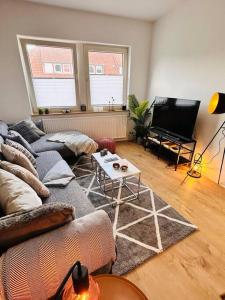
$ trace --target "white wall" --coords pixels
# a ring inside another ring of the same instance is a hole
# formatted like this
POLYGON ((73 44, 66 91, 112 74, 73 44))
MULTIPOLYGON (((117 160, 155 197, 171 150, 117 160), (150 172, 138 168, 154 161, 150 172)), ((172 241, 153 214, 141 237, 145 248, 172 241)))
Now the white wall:
POLYGON ((151 38, 151 23, 125 18, 115 17, 66 9, 50 6, 39 5, 18 0, 0 0, 0 100, 0 119, 7 121, 16 121, 26 117, 31 113, 21 64, 19 55, 16 34, 60 39, 79 40, 126 45, 130 45, 132 49, 131 70, 130 93, 134 93, 141 98, 146 98, 149 70, 149 57, 151 38))
MULTIPOLYGON (((155 95, 178 97, 190 99, 198 99, 202 101, 196 129, 196 136, 198 143, 198 150, 202 149, 225 118, 225 115, 209 115, 207 112, 207 106, 210 98, 213 92, 218 91, 225 92, 225 0, 190 0, 184 2, 171 13, 154 24, 153 31, 151 62, 151 71, 149 89, 149 94, 152 99, 155 95)), ((206 165, 205 171, 207 175, 214 180, 217 180, 221 156, 220 154, 210 165, 206 165)), ((206 161, 208 161, 209 157, 215 154, 218 148, 218 139, 207 154, 206 161)), ((223 181, 225 184, 225 166, 223 172, 223 181)), ((221 152, 223 152, 224 142, 221 152)))

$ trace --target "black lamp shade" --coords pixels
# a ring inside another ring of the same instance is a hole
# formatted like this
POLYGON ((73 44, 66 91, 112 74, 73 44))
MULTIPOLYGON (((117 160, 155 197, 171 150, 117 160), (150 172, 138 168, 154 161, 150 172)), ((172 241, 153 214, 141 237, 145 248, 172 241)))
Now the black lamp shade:
POLYGON ((89 289, 89 279, 88 270, 86 266, 82 265, 77 265, 79 266, 75 266, 72 272, 72 277, 74 290, 78 295, 83 293, 89 289))
POLYGON ((208 106, 208 112, 211 114, 221 114, 225 113, 225 94, 223 93, 215 92, 212 97, 208 106))

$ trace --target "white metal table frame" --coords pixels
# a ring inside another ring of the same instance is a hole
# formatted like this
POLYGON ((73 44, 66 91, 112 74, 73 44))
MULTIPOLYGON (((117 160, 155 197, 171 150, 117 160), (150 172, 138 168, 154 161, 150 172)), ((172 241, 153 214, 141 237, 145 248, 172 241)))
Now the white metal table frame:
MULTIPOLYGON (((113 202, 114 200, 114 195, 113 191, 119 188, 126 187, 131 193, 134 197, 135 198, 131 200, 138 199, 139 199, 140 191, 141 173, 140 169, 139 171, 136 167, 137 171, 133 173, 130 173, 126 175, 126 172, 123 172, 123 176, 115 178, 115 179, 111 177, 109 173, 107 173, 106 168, 103 167, 111 165, 112 167, 113 162, 117 162, 118 161, 109 162, 105 162, 101 165, 101 164, 96 158, 93 154, 91 157, 92 161, 92 165, 94 169, 94 161, 95 163, 95 169, 96 179, 102 192, 105 194, 110 191, 112 192, 111 199, 113 202), (137 193, 136 193, 128 186, 127 182, 127 178, 136 175, 138 175, 138 183, 137 188, 138 186, 137 193), (106 188, 106 186, 110 184, 111 182, 111 186, 110 188, 106 188), (118 181, 119 185, 115 187, 115 185, 118 181), (109 179, 110 183, 105 183, 109 179)), ((113 155, 110 153, 106 156, 101 157, 103 162, 105 158, 111 156, 109 155, 115 156, 120 160, 122 159, 117 155, 113 155)), ((130 162, 126 160, 127 164, 129 169, 129 165, 133 166, 130 162)), ((121 202, 117 204, 123 203, 125 201, 119 201, 121 202)))

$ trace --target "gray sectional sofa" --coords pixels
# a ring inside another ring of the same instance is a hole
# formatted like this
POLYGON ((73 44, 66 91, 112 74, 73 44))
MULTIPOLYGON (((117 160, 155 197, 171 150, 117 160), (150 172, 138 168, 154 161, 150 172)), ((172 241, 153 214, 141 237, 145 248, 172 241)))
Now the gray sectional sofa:
MULTIPOLYGON (((115 258, 115 244, 113 236, 112 226, 108 215, 103 211, 96 211, 94 207, 85 194, 77 182, 75 177, 66 187, 49 187, 51 194, 49 198, 43 200, 43 205, 56 202, 71 204, 75 209, 75 220, 63 226, 27 240, 10 248, 0 256, 0 299, 13 299, 17 297, 16 290, 23 291, 23 296, 27 299, 46 299, 52 297, 57 288, 70 266, 77 260, 81 260, 88 267, 90 272, 109 271, 115 258), (51 264, 55 264, 54 271, 51 276, 47 276, 48 268, 51 264), (37 297, 37 291, 40 286, 40 282, 43 283, 42 288, 37 297), (16 277, 14 273, 15 267, 20 276, 16 277), (13 277, 16 282, 16 286, 12 284, 13 277), (42 275, 46 273, 46 278, 42 275), (45 272, 41 269, 46 268, 45 272)), ((31 145, 38 156, 36 159, 39 179, 42 180, 50 168, 55 165, 58 161, 68 157, 74 154, 61 143, 47 142, 47 134, 31 145)), ((0 123, 0 133, 5 134, 7 126, 2 120, 0 123)), ((0 214, 0 223, 3 216, 0 214)), ((4 141, 0 137, 0 143, 4 141)))
POLYGON ((74 155, 74 153, 62 143, 48 141, 48 138, 53 135, 51 134, 47 134, 43 136, 38 140, 32 143, 31 145, 35 152, 42 152, 49 151, 53 150, 59 152, 62 156, 64 158, 68 158, 74 155))

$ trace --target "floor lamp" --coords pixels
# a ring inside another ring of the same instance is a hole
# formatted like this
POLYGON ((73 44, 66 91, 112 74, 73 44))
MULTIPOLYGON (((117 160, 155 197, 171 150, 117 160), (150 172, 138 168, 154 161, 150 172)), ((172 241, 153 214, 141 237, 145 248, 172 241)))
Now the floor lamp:
MULTIPOLYGON (((198 159, 194 160, 194 163, 190 170, 188 171, 186 176, 183 182, 187 179, 188 176, 195 178, 201 178, 201 173, 200 176, 197 168, 198 164, 202 161, 202 158, 205 153, 214 140, 217 136, 221 130, 225 129, 225 120, 222 124, 211 139, 203 151, 198 155, 198 159)), ((225 94, 216 92, 217 93, 214 93, 209 103, 208 108, 208 112, 211 114, 221 114, 225 113, 225 94)), ((218 183, 220 182, 220 178, 225 155, 225 150, 224 148, 223 156, 221 164, 219 176, 218 183)))

